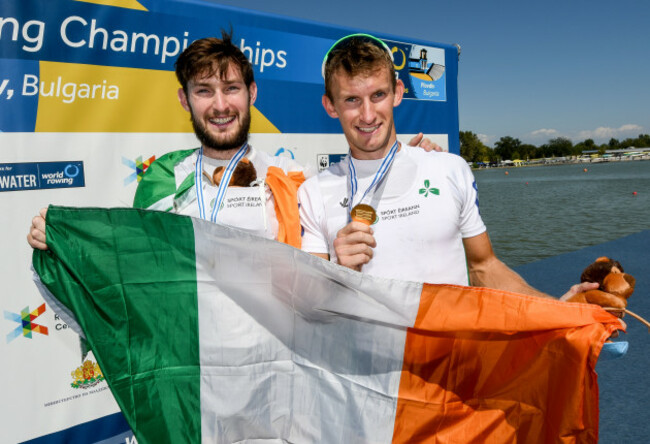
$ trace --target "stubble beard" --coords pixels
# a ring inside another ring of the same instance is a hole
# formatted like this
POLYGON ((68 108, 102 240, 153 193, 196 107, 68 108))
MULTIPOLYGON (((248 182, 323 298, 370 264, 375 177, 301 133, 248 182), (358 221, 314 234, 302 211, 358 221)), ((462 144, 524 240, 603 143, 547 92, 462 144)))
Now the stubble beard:
POLYGON ((238 148, 248 141, 249 132, 251 119, 250 112, 240 115, 241 119, 241 125, 238 132, 228 139, 218 139, 208 132, 208 131, 201 121, 195 118, 194 113, 190 112, 192 125, 196 136, 199 140, 204 148, 207 148, 219 151, 225 151, 238 148))

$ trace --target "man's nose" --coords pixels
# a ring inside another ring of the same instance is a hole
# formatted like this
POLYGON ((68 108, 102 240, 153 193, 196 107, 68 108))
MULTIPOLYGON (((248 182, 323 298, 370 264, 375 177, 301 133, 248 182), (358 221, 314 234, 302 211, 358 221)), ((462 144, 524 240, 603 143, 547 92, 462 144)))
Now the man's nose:
POLYGON ((374 104, 369 100, 364 100, 361 106, 361 120, 365 123, 373 123, 376 117, 376 113, 374 108, 374 104))
POLYGON ((221 91, 217 91, 214 95, 212 99, 212 107, 214 111, 221 112, 227 112, 229 109, 229 104, 227 100, 225 95, 221 91))

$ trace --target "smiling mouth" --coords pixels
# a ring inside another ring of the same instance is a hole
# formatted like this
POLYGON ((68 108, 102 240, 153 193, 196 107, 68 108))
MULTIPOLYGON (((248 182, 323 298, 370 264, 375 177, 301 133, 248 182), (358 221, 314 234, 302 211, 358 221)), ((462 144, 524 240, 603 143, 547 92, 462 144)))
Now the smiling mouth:
POLYGON ((371 133, 378 129, 379 127, 379 125, 374 125, 376 126, 368 127, 357 127, 358 130, 363 133, 371 133))
POLYGON ((234 121, 235 120, 235 116, 230 116, 226 117, 217 117, 209 119, 209 123, 220 126, 226 125, 234 121))

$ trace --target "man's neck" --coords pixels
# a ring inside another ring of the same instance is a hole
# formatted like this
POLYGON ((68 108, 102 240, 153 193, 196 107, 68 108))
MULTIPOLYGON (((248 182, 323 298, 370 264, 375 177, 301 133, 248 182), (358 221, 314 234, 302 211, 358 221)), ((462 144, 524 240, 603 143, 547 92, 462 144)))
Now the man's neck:
MULTIPOLYGON (((385 158, 388 154, 396 139, 392 139, 386 146, 379 150, 369 152, 351 148, 350 150, 351 154, 354 159, 363 160, 377 160, 385 158)), ((398 141, 398 146, 397 151, 401 150, 401 145, 398 141)))
POLYGON ((237 153, 241 146, 236 148, 225 150, 220 150, 212 148, 207 147, 203 146, 203 154, 207 157, 214 159, 223 160, 230 160, 237 153))

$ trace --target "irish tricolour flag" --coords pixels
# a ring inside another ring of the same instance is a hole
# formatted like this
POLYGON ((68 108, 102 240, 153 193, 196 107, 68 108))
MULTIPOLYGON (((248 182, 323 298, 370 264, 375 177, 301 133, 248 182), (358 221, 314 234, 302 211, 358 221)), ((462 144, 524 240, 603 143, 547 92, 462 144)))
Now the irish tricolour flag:
POLYGON ((598 390, 594 368, 604 341, 619 325, 618 320, 597 307, 541 299, 479 288, 426 284, 374 278, 340 267, 287 246, 204 221, 171 214, 130 209, 79 209, 51 207, 47 215, 49 252, 35 252, 33 263, 52 308, 83 331, 123 412, 140 443, 233 442, 350 443, 430 442, 434 443, 595 442, 598 434, 598 390))

